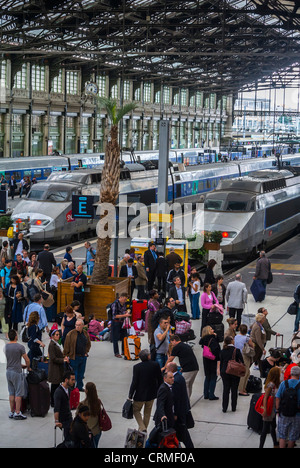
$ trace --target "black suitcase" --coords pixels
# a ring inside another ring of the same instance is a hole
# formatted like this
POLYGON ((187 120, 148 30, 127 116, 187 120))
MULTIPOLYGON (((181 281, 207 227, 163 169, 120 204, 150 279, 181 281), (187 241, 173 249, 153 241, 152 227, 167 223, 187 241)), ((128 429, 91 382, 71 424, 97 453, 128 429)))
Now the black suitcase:
POLYGON ((224 340, 224 324, 222 323, 220 324, 215 324, 211 325, 211 326, 216 334, 217 336, 218 342, 223 342, 224 340))
POLYGON ((29 401, 31 416, 45 417, 49 411, 50 405, 50 388, 48 382, 44 380, 36 384, 32 383, 28 383, 28 389, 29 401))
POLYGON ((211 325, 209 326, 220 324, 223 322, 223 316, 220 312, 214 311, 213 312, 209 312, 207 315, 207 325, 211 325))
POLYGON ((255 433, 261 434, 262 429, 263 425, 263 420, 261 415, 255 410, 255 406, 257 401, 261 395, 261 393, 256 393, 258 394, 253 394, 251 399, 250 404, 249 410, 247 418, 247 423, 248 429, 252 429, 255 433))

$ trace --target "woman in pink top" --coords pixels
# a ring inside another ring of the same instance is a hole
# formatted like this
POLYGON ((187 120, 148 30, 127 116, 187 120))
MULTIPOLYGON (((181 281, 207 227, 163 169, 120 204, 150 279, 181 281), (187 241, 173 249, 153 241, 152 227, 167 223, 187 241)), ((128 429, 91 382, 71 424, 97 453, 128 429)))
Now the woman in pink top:
POLYGON ((211 309, 214 308, 214 304, 219 304, 218 300, 215 294, 211 291, 212 287, 210 283, 205 283, 203 289, 203 293, 201 296, 202 316, 202 320, 201 331, 205 326, 209 325, 207 323, 207 316, 211 309))

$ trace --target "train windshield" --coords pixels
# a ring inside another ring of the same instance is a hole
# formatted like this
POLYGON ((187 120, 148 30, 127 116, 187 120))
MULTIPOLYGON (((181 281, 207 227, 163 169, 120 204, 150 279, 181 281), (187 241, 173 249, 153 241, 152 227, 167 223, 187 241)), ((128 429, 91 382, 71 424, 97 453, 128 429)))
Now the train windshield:
POLYGON ((27 199, 42 200, 45 192, 44 190, 35 188, 32 188, 28 195, 27 194, 27 199))
POLYGON ((68 199, 69 193, 68 191, 61 191, 63 190, 55 191, 51 191, 49 190, 45 199, 47 200, 54 201, 65 201, 68 199))
POLYGON ((226 211, 246 211, 247 209, 247 201, 239 201, 231 200, 233 201, 228 201, 227 208, 226 206, 226 211))
POLYGON ((222 208, 224 201, 224 200, 211 199, 207 198, 205 201, 205 209, 208 210, 213 210, 220 211, 222 208))
POLYGON ((40 184, 35 185, 37 186, 33 186, 26 198, 31 200, 46 201, 62 202, 66 201, 70 198, 71 192, 71 188, 67 188, 62 186, 54 185, 56 186, 47 186, 40 184))

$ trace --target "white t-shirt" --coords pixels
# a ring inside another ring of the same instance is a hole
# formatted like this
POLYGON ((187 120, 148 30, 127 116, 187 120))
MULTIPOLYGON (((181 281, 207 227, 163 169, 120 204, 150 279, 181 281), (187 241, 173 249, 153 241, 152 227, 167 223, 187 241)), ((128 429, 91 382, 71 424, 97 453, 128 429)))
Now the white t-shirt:
POLYGON ((15 255, 20 254, 22 255, 23 249, 23 242, 24 241, 20 240, 17 246, 17 248, 15 252, 15 255))
POLYGON ((198 285, 198 288, 196 292, 193 288, 192 286, 191 288, 191 292, 192 296, 194 294, 198 294, 200 291, 200 281, 194 281, 193 284, 193 286, 198 285))

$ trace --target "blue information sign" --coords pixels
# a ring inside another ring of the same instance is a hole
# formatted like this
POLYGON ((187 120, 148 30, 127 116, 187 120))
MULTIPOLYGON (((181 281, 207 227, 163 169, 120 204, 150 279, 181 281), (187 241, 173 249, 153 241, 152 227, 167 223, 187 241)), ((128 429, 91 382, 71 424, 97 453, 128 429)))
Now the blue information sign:
POLYGON ((75 218, 84 218, 93 219, 95 216, 95 212, 94 201, 95 197, 91 195, 73 195, 72 198, 72 217, 75 218))

